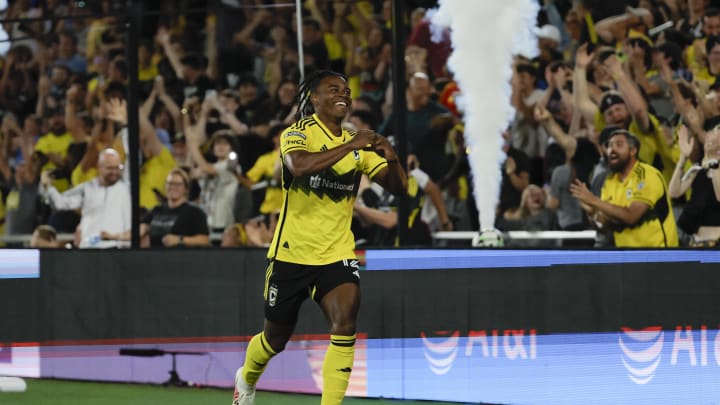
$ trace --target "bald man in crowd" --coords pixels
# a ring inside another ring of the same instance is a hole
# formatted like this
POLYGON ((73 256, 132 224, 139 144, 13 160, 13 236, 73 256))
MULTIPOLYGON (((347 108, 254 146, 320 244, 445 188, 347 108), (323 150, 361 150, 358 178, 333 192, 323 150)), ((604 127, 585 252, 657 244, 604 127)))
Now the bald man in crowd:
POLYGON ((98 163, 98 175, 92 180, 82 183, 71 189, 61 193, 52 185, 53 180, 49 172, 43 172, 41 176, 41 191, 48 199, 53 209, 60 210, 81 209, 81 220, 78 227, 80 248, 110 248, 122 246, 129 238, 131 226, 131 203, 129 186, 121 179, 122 167, 120 155, 113 149, 106 149, 100 152, 98 163))

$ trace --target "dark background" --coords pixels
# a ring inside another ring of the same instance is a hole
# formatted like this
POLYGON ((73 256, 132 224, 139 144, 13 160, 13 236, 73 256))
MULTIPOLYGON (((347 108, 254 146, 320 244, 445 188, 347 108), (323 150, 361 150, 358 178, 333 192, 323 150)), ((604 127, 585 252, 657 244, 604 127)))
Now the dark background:
MULTIPOLYGON (((617 331, 622 327, 641 328, 654 325, 673 330, 678 325, 717 325, 720 296, 717 292, 720 276, 717 265, 694 263, 638 264, 557 266, 546 268, 374 271, 361 271, 362 303, 358 332, 373 338, 419 337, 421 331, 446 330, 534 329, 539 333, 617 331)), ((0 343, 115 339, 226 336, 249 336, 261 329, 263 316, 262 294, 265 270, 265 250, 49 251, 41 251, 41 277, 37 279, 0 279, 0 343)), ((296 332, 304 334, 325 334, 329 330, 317 304, 306 300, 296 332)))

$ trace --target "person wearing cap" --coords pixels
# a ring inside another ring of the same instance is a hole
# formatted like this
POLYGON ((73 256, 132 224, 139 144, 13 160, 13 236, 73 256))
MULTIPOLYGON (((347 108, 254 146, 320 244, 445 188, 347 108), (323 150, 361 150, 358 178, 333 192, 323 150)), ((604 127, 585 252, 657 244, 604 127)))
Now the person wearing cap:
POLYGON ((226 130, 217 131, 212 137, 209 143, 209 150, 216 159, 216 163, 208 163, 200 149, 200 144, 203 137, 201 133, 202 129, 197 125, 186 127, 187 147, 193 159, 204 175, 201 184, 201 206, 207 215, 208 225, 212 231, 223 232, 225 228, 235 222, 234 213, 234 206, 238 183, 236 176, 236 170, 240 171, 234 152, 234 137, 230 131, 226 130))
POLYGON ((671 149, 666 140, 664 132, 659 120, 649 112, 648 105, 637 86, 625 72, 621 63, 616 55, 610 55, 603 63, 607 68, 618 87, 618 91, 612 90, 604 93, 598 105, 594 104, 588 94, 585 73, 587 65, 593 60, 595 54, 587 52, 587 47, 583 46, 578 52, 576 58, 575 95, 580 111, 588 122, 593 122, 596 131, 600 131, 608 125, 613 125, 627 130, 638 137, 642 146, 639 150, 638 155, 639 160, 652 165, 662 171, 667 182, 671 178, 674 165, 671 149))
POLYGON ((549 24, 545 24, 537 30, 536 36, 537 36, 539 45, 541 52, 544 48, 548 49, 557 50, 558 47, 561 41, 561 34, 559 29, 553 25, 549 24))
POLYGON ((579 202, 592 221, 602 230, 612 232, 616 247, 678 247, 678 235, 667 185, 661 173, 653 167, 638 160, 638 153, 641 148, 639 139, 624 129, 617 129, 609 134, 607 145, 608 161, 610 172, 604 182, 600 197, 593 194, 583 182, 576 180, 570 187, 571 193, 579 202))

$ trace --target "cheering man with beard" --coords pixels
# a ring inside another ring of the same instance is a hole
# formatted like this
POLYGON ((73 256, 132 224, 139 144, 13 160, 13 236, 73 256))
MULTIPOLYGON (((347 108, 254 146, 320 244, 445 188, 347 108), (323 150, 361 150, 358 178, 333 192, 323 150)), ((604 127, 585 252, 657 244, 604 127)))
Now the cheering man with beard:
POLYGON ((571 193, 580 203, 591 219, 600 229, 613 232, 616 247, 678 247, 678 237, 667 186, 661 173, 653 167, 638 160, 640 141, 633 135, 624 129, 618 129, 610 134, 606 146, 610 173, 605 180, 600 197, 595 196, 584 183, 577 180, 570 187, 571 193))

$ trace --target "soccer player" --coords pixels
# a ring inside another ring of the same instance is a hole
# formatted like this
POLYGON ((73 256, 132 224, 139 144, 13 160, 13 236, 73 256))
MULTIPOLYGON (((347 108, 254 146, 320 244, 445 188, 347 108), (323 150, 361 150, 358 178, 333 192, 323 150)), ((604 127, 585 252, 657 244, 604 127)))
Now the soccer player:
POLYGON ((356 322, 360 301, 359 274, 354 252, 354 239, 350 228, 354 202, 362 173, 396 195, 403 193, 407 183, 406 175, 392 147, 386 138, 366 129, 353 133, 342 128, 341 124, 352 103, 346 77, 339 73, 323 70, 310 74, 298 89, 298 121, 283 132, 281 139, 283 203, 273 240, 269 248, 264 297, 265 322, 263 331, 253 337, 248 346, 244 363, 235 376, 234 405, 254 404, 255 385, 270 359, 283 350, 293 332, 301 303, 309 297, 319 304, 329 322, 331 338, 322 369, 323 376, 322 405, 333 405, 342 403, 353 366, 356 322))

